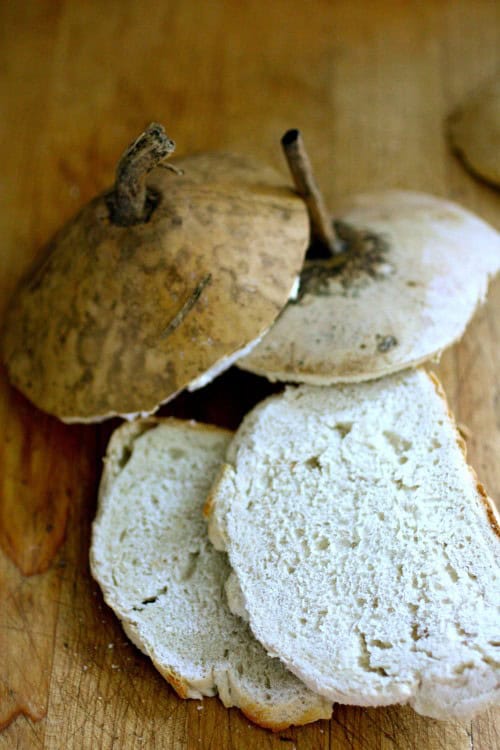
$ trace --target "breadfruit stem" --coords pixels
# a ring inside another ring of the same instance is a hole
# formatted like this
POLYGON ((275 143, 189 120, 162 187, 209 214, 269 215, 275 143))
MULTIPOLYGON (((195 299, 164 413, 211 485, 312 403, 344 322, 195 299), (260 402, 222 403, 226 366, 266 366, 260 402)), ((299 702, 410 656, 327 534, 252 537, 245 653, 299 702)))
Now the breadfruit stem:
POLYGON ((298 193, 303 199, 307 208, 310 224, 310 247, 314 250, 315 257, 330 257, 338 253, 338 248, 330 216, 327 210, 321 193, 316 183, 311 164, 300 131, 296 129, 291 129, 284 134, 281 140, 283 150, 298 193))
POLYGON ((114 188, 108 199, 111 221, 115 224, 121 226, 128 226, 147 221, 157 203, 158 197, 149 190, 146 185, 146 177, 151 170, 156 167, 174 151, 176 145, 167 135, 163 126, 153 122, 146 129, 125 151, 117 165, 114 188))

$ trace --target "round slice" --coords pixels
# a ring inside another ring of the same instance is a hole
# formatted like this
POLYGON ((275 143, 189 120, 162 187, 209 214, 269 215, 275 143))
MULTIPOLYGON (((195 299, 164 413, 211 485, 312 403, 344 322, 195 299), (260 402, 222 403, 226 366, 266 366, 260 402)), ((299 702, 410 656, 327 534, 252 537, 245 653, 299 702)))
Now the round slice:
POLYGON ((270 658, 252 635, 247 625, 229 611, 224 595, 224 584, 229 572, 228 560, 210 544, 202 511, 204 499, 232 435, 217 428, 172 419, 160 420, 148 419, 124 425, 115 432, 108 448, 104 473, 100 489, 98 514, 94 523, 91 556, 92 573, 102 587, 106 601, 115 611, 132 641, 151 658, 156 667, 182 698, 199 698, 218 694, 225 706, 237 706, 255 723, 278 730, 293 724, 301 724, 331 716, 331 703, 310 691, 277 660, 270 658))
POLYGON ((227 462, 205 508, 210 517, 209 536, 216 547, 226 550, 241 591, 232 579, 226 588, 233 611, 247 615, 253 633, 271 655, 276 655, 313 690, 338 703, 371 706, 408 702, 419 713, 440 719, 464 718, 500 702, 500 577, 500 527, 484 490, 465 461, 463 443, 450 416, 440 386, 422 371, 411 371, 369 383, 323 388, 301 386, 264 401, 245 418, 226 454, 227 462))
MULTIPOLYGON (((117 188, 96 198, 59 232, 34 270, 21 282, 9 307, 3 339, 3 356, 11 382, 39 407, 67 421, 96 421, 115 415, 126 416, 150 412, 208 372, 208 379, 226 368, 268 329, 291 294, 302 264, 309 234, 306 209, 277 173, 242 156, 218 153, 196 155, 175 161, 175 171, 155 167, 144 179, 144 216, 128 218, 125 210, 139 190, 125 178, 123 218, 116 210, 117 188)), ((118 169, 117 186, 123 176, 118 169)), ((127 153, 134 153, 135 143, 127 153)))
POLYGON ((249 354, 238 362, 239 367, 275 380, 323 384, 373 379, 422 362, 439 354, 462 335, 478 304, 484 300, 489 278, 500 269, 500 234, 475 215, 452 203, 429 195, 404 191, 388 191, 357 195, 334 223, 337 239, 343 252, 326 260, 307 261, 302 273, 298 297, 290 302, 272 328, 249 354))
POLYGON ((478 91, 461 105, 448 119, 448 133, 452 147, 457 153, 467 168, 476 175, 495 186, 500 187, 500 76, 492 82, 478 91))

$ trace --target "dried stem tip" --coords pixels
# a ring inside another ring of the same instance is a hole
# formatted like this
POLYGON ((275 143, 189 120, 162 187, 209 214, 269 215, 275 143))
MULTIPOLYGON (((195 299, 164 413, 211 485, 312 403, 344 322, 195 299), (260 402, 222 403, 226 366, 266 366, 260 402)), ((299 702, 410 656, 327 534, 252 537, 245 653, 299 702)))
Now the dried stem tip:
POLYGON ((290 129, 282 137, 281 142, 297 191, 306 204, 310 221, 311 245, 320 246, 328 257, 338 252, 330 216, 327 210, 321 193, 316 183, 311 164, 300 131, 296 129, 290 129))
POLYGON ((156 167, 174 151, 176 145, 167 135, 163 126, 153 122, 126 150, 118 163, 114 188, 109 200, 111 219, 116 225, 127 226, 147 221, 156 205, 157 197, 149 193, 146 186, 146 178, 148 173, 156 167))

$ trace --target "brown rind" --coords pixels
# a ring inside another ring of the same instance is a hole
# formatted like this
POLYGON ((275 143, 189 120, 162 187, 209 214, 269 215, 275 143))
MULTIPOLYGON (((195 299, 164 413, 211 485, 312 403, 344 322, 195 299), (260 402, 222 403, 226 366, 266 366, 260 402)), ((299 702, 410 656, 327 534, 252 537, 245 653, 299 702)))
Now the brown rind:
POLYGON ((489 524, 498 537, 500 537, 500 517, 494 501, 488 494, 483 484, 478 479, 476 471, 467 461, 467 448, 466 443, 460 432, 443 387, 440 381, 435 373, 427 371, 427 374, 433 383, 437 394, 441 397, 445 404, 448 416, 456 434, 457 443, 463 455, 468 468, 473 478, 479 498, 484 507, 489 524))
MULTIPOLYGON (((243 714, 251 721, 257 725, 274 732, 278 732, 289 728, 291 722, 277 722, 273 717, 273 710, 266 707, 262 707, 257 704, 250 704, 239 707, 243 714)), ((318 708, 305 711, 301 718, 293 722, 293 726, 302 726, 316 721, 331 718, 331 713, 327 716, 323 711, 318 708)))
POLYGON ((95 199, 51 241, 37 265, 19 285, 8 310, 1 351, 12 383, 40 408, 68 421, 98 421, 114 415, 149 414, 220 361, 254 341, 270 326, 288 299, 301 266, 308 239, 306 208, 273 170, 256 165, 247 158, 227 154, 201 154, 176 161, 182 175, 158 168, 148 176, 148 188, 160 197, 150 221, 126 228, 112 225, 105 193, 95 199))

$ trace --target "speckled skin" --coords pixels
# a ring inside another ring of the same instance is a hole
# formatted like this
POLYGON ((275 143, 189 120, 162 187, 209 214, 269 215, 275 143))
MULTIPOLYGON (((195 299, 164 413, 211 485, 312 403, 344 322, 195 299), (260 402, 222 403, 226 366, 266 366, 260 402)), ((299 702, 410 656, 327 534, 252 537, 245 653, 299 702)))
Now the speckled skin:
POLYGON ((369 380, 418 364, 439 354, 462 335, 477 306, 485 297, 489 278, 500 270, 500 234, 482 220, 457 205, 430 195, 405 191, 391 190, 358 195, 337 215, 350 226, 379 239, 383 251, 378 262, 367 266, 368 270, 353 273, 349 263, 319 286, 306 286, 296 302, 290 302, 275 324, 248 356, 238 362, 239 367, 275 380, 310 383, 318 385, 369 380))
POLYGON ((159 196, 159 202, 149 222, 125 228, 111 224, 105 195, 98 196, 56 235, 37 265, 19 285, 8 310, 3 339, 3 357, 12 383, 40 408, 67 420, 95 421, 114 415, 151 412, 220 360, 253 341, 270 326, 286 302, 302 263, 308 239, 308 223, 305 207, 273 170, 255 165, 246 158, 228 154, 201 154, 174 161, 182 176, 163 168, 152 171, 147 186, 159 196))

